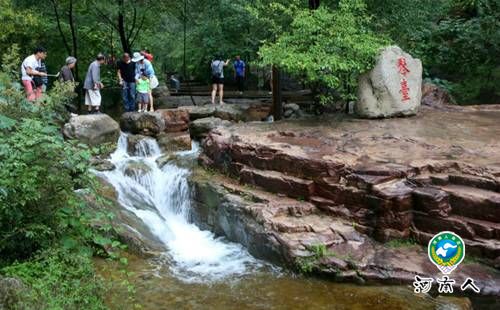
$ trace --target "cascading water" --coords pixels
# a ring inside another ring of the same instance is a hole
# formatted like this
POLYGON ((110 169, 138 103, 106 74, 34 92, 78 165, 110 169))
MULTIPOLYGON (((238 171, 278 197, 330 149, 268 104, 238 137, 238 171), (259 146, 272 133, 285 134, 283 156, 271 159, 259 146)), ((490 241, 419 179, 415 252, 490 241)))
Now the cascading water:
MULTIPOLYGON (((168 250, 165 254, 170 262, 170 270, 179 278, 187 282, 214 280, 232 276, 245 274, 260 267, 261 263, 248 254, 245 248, 240 245, 228 242, 216 237, 210 232, 201 230, 196 226, 188 222, 190 203, 190 191, 187 179, 191 171, 171 163, 166 164, 160 168, 156 160, 162 155, 156 140, 150 138, 142 140, 137 144, 135 154, 131 155, 127 154, 127 134, 122 134, 119 139, 117 150, 111 156, 112 163, 116 166, 116 170, 105 172, 95 172, 114 186, 118 193, 118 201, 125 208, 132 212, 144 222, 155 236, 163 242, 168 250)), ((175 153, 175 155, 184 159, 195 160, 198 153, 198 146, 194 143, 192 151, 175 153)))

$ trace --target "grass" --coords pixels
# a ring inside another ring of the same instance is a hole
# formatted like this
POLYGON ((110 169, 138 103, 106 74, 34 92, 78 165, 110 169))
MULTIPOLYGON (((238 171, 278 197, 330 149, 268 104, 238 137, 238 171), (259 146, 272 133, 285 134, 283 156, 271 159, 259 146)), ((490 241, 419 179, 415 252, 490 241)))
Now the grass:
POLYGON ((418 243, 415 239, 411 238, 407 239, 394 239, 389 241, 385 243, 386 246, 390 248, 398 248, 411 247, 417 245, 418 245, 418 243))

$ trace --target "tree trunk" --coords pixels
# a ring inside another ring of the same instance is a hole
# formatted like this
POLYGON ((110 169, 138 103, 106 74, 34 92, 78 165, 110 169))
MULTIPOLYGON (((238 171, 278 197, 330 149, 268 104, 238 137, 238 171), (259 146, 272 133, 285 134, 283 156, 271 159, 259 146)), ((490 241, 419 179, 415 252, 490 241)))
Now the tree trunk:
POLYGON ((282 104, 282 100, 281 79, 281 75, 279 70, 276 65, 275 67, 273 64, 272 71, 272 81, 273 91, 272 89, 273 105, 272 110, 274 118, 275 121, 283 119, 282 118, 283 109, 282 104))
POLYGON ((71 53, 71 50, 68 43, 65 35, 63 31, 61 26, 59 12, 58 8, 58 4, 56 0, 51 0, 53 7, 56 20, 57 27, 61 38, 68 54, 71 53))
POLYGON ((131 51, 128 39, 126 33, 124 17, 124 0, 118 0, 119 9, 118 18, 118 29, 120 40, 122 45, 123 51, 127 53, 131 53, 131 51))
POLYGON ((320 4, 320 0, 309 0, 309 7, 311 10, 315 10, 319 8, 320 4))
MULTIPOLYGON (((68 14, 69 24, 71 30, 72 42, 72 56, 76 58, 78 58, 78 48, 76 30, 74 20, 73 4, 73 0, 70 0, 69 10, 68 14)), ((78 61, 75 65, 75 71, 74 69, 75 75, 75 80, 79 81, 78 65, 78 61)))

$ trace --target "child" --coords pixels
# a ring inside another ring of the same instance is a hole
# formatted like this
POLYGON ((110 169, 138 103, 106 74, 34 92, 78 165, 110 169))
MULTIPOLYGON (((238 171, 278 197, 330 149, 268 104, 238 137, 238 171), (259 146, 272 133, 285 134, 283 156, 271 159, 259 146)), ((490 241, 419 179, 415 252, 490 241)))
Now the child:
POLYGON ((145 75, 143 74, 137 82, 137 88, 139 103, 139 111, 137 112, 147 112, 148 110, 148 106, 150 102, 149 98, 149 94, 151 90, 150 87, 150 82, 149 78, 145 75))

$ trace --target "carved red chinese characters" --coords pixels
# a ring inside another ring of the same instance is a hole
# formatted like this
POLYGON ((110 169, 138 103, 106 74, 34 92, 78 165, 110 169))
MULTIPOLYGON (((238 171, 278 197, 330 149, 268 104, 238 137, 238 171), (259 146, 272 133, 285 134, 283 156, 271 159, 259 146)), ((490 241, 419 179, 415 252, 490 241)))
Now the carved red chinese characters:
POLYGON ((406 78, 406 75, 411 72, 408 68, 406 60, 404 57, 400 57, 399 59, 398 57, 398 63, 397 65, 399 73, 403 76, 403 78, 401 82, 401 86, 400 91, 402 95, 402 101, 408 101, 411 99, 409 95, 409 91, 408 82, 406 78))

